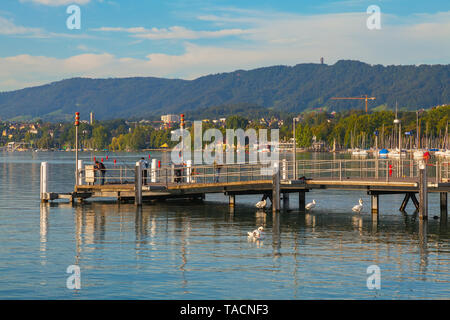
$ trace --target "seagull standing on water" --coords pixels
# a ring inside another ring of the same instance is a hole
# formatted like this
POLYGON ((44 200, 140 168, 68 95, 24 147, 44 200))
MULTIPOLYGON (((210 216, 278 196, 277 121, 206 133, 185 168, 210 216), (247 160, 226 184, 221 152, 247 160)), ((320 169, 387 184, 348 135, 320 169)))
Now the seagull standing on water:
POLYGON ((316 206, 316 202, 314 199, 312 202, 308 203, 305 207, 306 210, 310 210, 314 208, 316 206))
POLYGON ((359 204, 354 206, 352 209, 352 211, 359 213, 360 213, 363 208, 363 201, 360 197, 359 202, 359 204))
POLYGON ((251 232, 246 232, 248 233, 248 237, 251 238, 252 238, 256 240, 256 239, 260 239, 262 237, 262 233, 264 229, 262 226, 258 228, 251 232))

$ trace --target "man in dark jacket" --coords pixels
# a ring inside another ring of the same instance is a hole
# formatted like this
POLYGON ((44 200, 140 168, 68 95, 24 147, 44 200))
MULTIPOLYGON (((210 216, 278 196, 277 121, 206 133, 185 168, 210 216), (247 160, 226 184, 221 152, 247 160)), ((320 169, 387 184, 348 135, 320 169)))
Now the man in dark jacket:
POLYGON ((95 169, 96 171, 100 171, 101 179, 101 185, 104 185, 106 170, 106 169, 103 163, 98 161, 96 161, 95 164, 95 169))

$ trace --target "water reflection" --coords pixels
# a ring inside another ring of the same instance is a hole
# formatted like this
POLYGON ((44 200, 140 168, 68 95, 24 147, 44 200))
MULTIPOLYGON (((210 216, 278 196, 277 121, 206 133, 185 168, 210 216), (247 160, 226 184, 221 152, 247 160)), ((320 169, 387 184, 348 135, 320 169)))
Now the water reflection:
POLYGON ((48 222, 48 205, 44 203, 41 203, 40 208, 40 250, 41 264, 44 265, 46 264, 47 238, 48 222))
POLYGON ((280 256, 281 258, 281 238, 280 217, 281 213, 274 213, 272 216, 272 240, 273 256, 274 260, 277 260, 280 256))
MULTIPOLYGON (((195 292, 199 284, 209 280, 198 278, 198 273, 214 274, 215 270, 245 270, 249 256, 253 256, 258 268, 251 271, 261 277, 269 270, 280 277, 287 273, 290 280, 291 298, 305 298, 305 292, 316 286, 326 286, 327 281, 316 279, 313 285, 310 279, 320 273, 327 279, 341 283, 341 276, 352 277, 344 268, 335 268, 341 265, 355 265, 355 269, 366 267, 371 264, 390 265, 388 272, 390 278, 400 282, 415 279, 422 281, 430 281, 430 252, 433 244, 442 251, 442 241, 448 241, 447 228, 440 223, 431 224, 432 234, 440 234, 437 238, 430 237, 430 223, 422 220, 413 221, 413 215, 399 214, 398 219, 384 218, 373 220, 370 214, 363 215, 333 214, 320 211, 305 214, 282 212, 274 214, 270 212, 256 211, 252 208, 237 208, 231 216, 228 207, 214 203, 187 207, 181 203, 167 204, 162 203, 140 207, 107 203, 92 203, 73 206, 74 217, 75 259, 74 264, 80 264, 89 270, 98 268, 110 259, 119 259, 118 265, 131 262, 131 266, 120 268, 123 274, 136 273, 136 277, 145 277, 146 272, 154 272, 161 277, 169 277, 171 285, 187 297, 195 292), (245 232, 264 226, 265 239, 250 241, 250 246, 241 246, 245 232), (265 261, 265 257, 270 257, 271 262, 265 261)), ((46 262, 49 216, 52 211, 72 207, 63 205, 49 206, 43 205, 40 212, 40 229, 41 261, 46 262)), ((446 269, 444 262, 446 257, 433 254, 431 259, 440 259, 441 270, 433 270, 434 275, 439 272, 441 282, 448 283, 450 279, 441 275, 446 269)), ((173 290, 168 287, 164 286, 165 290, 173 290)), ((327 289, 333 290, 335 284, 327 289)), ((219 276, 215 281, 222 281, 219 276)))
POLYGON ((421 276, 421 280, 425 280, 426 278, 428 262, 428 221, 426 220, 419 219, 419 231, 418 229, 419 237, 419 252, 420 258, 419 269, 421 276))

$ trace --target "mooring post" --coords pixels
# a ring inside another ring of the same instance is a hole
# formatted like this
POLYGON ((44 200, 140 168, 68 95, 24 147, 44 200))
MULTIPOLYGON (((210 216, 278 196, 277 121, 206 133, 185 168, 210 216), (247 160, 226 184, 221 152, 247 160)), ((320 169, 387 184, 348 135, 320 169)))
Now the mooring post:
POLYGON ((427 179, 427 170, 426 165, 427 164, 422 161, 419 166, 419 218, 422 219, 427 219, 428 217, 428 200, 427 179))
POLYGON ((142 163, 143 162, 139 161, 137 163, 136 161, 135 172, 135 205, 139 205, 138 206, 142 205, 142 163))
POLYGON ((376 216, 378 216, 379 212, 379 195, 377 194, 372 194, 371 197, 371 213, 373 218, 374 214, 376 216))
POLYGON ((272 196, 272 200, 273 198, 272 205, 272 209, 273 213, 280 211, 280 205, 281 207, 280 198, 280 173, 279 166, 278 162, 274 162, 273 167, 273 177, 272 196))
POLYGON ((78 160, 78 171, 77 178, 78 176, 78 181, 77 185, 83 185, 83 174, 82 176, 83 168, 83 160, 78 160))
POLYGON ((48 164, 47 162, 43 162, 41 163, 40 180, 40 198, 42 203, 48 202, 47 196, 48 190, 48 164))
POLYGON ((305 191, 301 191, 300 193, 299 191, 299 210, 300 212, 304 212, 306 211, 305 207, 306 203, 306 193, 305 191))
POLYGON ((234 207, 235 205, 235 195, 229 195, 229 205, 230 207, 234 207))
POLYGON ((441 221, 443 220, 447 220, 448 210, 448 199, 447 192, 440 192, 440 211, 441 221))

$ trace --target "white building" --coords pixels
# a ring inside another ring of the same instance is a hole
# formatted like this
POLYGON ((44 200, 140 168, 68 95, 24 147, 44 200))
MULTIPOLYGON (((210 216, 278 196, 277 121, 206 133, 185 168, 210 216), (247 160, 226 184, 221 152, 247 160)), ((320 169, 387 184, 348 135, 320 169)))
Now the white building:
POLYGON ((161 121, 163 121, 165 123, 175 123, 180 122, 180 116, 178 115, 174 115, 168 114, 170 115, 165 115, 161 116, 161 121))

